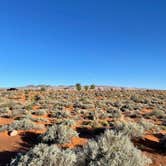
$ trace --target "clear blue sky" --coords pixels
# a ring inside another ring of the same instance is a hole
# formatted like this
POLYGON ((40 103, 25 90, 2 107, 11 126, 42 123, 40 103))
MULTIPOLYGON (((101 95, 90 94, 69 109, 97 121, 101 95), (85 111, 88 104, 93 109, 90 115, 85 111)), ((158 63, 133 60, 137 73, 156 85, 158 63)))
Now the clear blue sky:
POLYGON ((83 84, 97 84, 136 87, 157 88, 166 89, 166 0, 0 0, 0 87, 19 86, 33 84, 69 85, 79 82, 83 84))

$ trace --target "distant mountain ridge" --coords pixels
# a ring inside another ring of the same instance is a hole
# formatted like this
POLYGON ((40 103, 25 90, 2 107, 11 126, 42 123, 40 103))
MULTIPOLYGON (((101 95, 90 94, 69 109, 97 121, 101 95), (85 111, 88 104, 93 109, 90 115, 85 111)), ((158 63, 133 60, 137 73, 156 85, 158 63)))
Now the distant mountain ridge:
MULTIPOLYGON (((42 85, 29 85, 21 87, 14 87, 4 88, 0 88, 2 90, 8 89, 11 88, 16 88, 22 90, 41 90, 43 88, 57 90, 61 90, 66 89, 70 90, 75 89, 75 85, 71 85, 65 86, 67 85, 61 85, 55 86, 40 84, 42 85)), ((112 86, 110 84, 110 86, 108 85, 95 85, 96 89, 101 90, 112 90, 110 89, 115 90, 160 90, 158 89, 142 88, 128 87, 112 86)))

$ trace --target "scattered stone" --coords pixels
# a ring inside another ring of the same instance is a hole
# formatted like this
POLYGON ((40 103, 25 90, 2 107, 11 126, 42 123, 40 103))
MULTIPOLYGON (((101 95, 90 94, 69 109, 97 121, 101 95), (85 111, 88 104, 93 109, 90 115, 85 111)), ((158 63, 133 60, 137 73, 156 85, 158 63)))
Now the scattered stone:
POLYGON ((18 132, 15 130, 12 131, 8 133, 10 137, 11 136, 15 136, 18 135, 18 132))

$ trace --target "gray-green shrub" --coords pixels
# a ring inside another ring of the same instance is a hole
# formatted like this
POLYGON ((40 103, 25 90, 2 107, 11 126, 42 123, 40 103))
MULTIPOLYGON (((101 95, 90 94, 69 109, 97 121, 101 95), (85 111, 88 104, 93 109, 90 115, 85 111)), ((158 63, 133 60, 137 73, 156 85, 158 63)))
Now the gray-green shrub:
POLYGON ((92 140, 82 149, 78 152, 77 151, 78 155, 77 165, 86 166, 149 166, 147 165, 151 163, 151 160, 144 156, 141 152, 141 151, 134 147, 128 136, 124 136, 123 134, 118 133, 118 134, 110 130, 105 132, 103 136, 100 137, 96 140, 92 140))
POLYGON ((70 142, 71 138, 79 135, 78 134, 76 131, 75 131, 70 127, 66 125, 62 125, 64 124, 60 125, 54 125, 48 128, 47 132, 41 135, 39 139, 41 140, 41 142, 50 144, 54 143, 58 144, 62 144, 70 142))
POLYGON ((10 166, 74 166, 74 164, 76 161, 76 156, 74 152, 70 150, 62 150, 55 145, 47 146, 49 145, 43 144, 39 144, 33 148, 24 155, 19 155, 14 159, 11 161, 10 166))
POLYGON ((142 137, 144 133, 144 128, 140 125, 136 123, 132 122, 116 122, 115 124, 114 122, 114 127, 115 131, 123 133, 124 135, 128 135, 130 137, 142 137))

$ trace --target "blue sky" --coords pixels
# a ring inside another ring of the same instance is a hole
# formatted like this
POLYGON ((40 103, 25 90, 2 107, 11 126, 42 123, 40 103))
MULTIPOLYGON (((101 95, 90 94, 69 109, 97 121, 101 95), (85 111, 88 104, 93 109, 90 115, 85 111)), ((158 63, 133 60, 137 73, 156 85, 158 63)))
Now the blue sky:
POLYGON ((21 86, 31 84, 70 85, 79 82, 83 84, 97 84, 136 87, 157 88, 166 89, 166 1, 164 0, 86 0, 14 0, 0 1, 0 87, 21 86))

